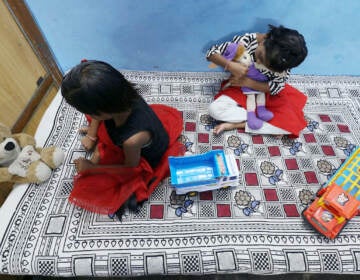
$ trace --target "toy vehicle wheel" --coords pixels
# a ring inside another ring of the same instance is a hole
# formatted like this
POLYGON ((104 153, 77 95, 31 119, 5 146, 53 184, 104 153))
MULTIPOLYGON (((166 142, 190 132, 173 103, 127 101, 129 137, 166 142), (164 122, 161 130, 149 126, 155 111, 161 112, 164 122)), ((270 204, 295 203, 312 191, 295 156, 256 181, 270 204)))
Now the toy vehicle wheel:
POLYGON ((302 210, 301 215, 302 217, 305 222, 309 227, 309 228, 313 229, 313 227, 307 219, 304 213, 308 208, 308 206, 307 206, 302 210))

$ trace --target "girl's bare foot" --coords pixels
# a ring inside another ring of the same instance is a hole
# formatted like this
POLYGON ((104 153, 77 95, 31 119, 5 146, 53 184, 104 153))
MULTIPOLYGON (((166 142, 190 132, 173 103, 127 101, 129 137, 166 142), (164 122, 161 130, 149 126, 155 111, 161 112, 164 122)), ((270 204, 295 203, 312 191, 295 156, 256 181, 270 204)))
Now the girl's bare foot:
POLYGON ((245 128, 245 122, 235 123, 228 123, 224 122, 226 123, 221 123, 215 126, 214 131, 215 134, 218 135, 222 133, 223 131, 227 131, 235 129, 244 128, 245 128))
POLYGON ((93 168, 95 166, 90 160, 83 158, 79 158, 74 160, 75 167, 78 173, 79 172, 84 171, 88 169, 93 168))
POLYGON ((226 131, 234 129, 233 124, 231 123, 223 123, 216 125, 214 128, 214 134, 218 135, 222 133, 224 131, 226 131))

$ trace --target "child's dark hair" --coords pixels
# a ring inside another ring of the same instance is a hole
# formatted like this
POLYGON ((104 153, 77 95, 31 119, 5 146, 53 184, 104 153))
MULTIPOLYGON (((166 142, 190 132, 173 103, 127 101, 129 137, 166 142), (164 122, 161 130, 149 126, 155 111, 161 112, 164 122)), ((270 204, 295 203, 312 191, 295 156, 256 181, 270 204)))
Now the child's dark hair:
POLYGON ((63 78, 61 89, 62 95, 68 103, 82 113, 97 115, 102 112, 105 113, 117 113, 126 111, 131 108, 134 101, 140 97, 139 95, 130 82, 126 80, 124 76, 117 70, 107 63, 100 61, 87 61, 79 64, 70 70, 63 78))
POLYGON ((307 55, 307 49, 305 41, 303 36, 298 31, 291 29, 286 28, 281 25, 277 27, 269 25, 269 30, 265 39, 264 43, 266 59, 268 63, 270 69, 277 72, 281 72, 292 68, 297 66, 302 63, 307 55))

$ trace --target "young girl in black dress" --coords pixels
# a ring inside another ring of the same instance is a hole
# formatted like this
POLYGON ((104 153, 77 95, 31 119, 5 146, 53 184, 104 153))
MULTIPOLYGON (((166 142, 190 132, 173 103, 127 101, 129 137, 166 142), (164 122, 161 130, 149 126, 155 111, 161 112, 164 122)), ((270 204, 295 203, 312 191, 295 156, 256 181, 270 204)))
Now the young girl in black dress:
POLYGON ((180 112, 173 108, 163 105, 153 105, 149 106, 120 72, 107 63, 99 61, 86 61, 76 66, 68 73, 64 77, 61 88, 62 95, 69 104, 86 115, 90 123, 87 133, 93 133, 87 137, 92 141, 98 141, 91 160, 80 158, 74 161, 80 176, 76 177, 75 186, 70 196, 70 201, 89 210, 100 213, 112 214, 124 204, 136 209, 137 203, 144 200, 156 186, 168 173, 167 156, 172 155, 178 155, 182 153, 181 144, 176 141, 182 130, 182 120, 180 112), (103 183, 111 177, 111 182, 103 183), (133 188, 137 184, 139 188, 133 188), (98 186, 103 184, 103 188, 98 186), (100 175, 102 172, 105 176, 100 175))

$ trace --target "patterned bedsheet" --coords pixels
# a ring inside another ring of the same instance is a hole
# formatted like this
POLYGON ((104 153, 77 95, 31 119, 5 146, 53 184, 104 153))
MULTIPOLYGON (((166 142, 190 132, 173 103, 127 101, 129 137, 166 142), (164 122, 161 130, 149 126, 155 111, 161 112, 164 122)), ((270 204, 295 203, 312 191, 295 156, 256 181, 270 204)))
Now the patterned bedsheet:
POLYGON ((239 186, 200 193, 175 194, 167 179, 158 187, 138 213, 127 213, 122 221, 85 211, 70 204, 67 199, 72 188, 72 181, 75 171, 72 161, 79 156, 89 156, 80 145, 78 128, 86 123, 84 117, 66 104, 58 93, 39 127, 36 137, 40 144, 60 146, 66 153, 66 163, 56 170, 48 182, 42 184, 18 185, 0 210, 1 223, 0 228, 0 274, 30 274, 53 276, 131 276, 155 274, 187 275, 243 273, 266 274, 291 273, 360 273, 360 218, 356 217, 350 221, 340 235, 332 241, 318 234, 304 222, 301 213, 319 188, 335 171, 356 145, 360 144, 360 77, 318 76, 293 76, 289 83, 309 96, 305 111, 308 125, 297 139, 247 134, 242 131, 230 131, 216 137, 212 132, 214 121, 207 115, 207 107, 225 75, 224 73, 179 73, 122 71, 127 78, 137 84, 140 92, 149 103, 161 103, 173 106, 183 112, 184 130, 181 139, 189 153, 201 153, 218 148, 234 154, 240 170, 239 186))

